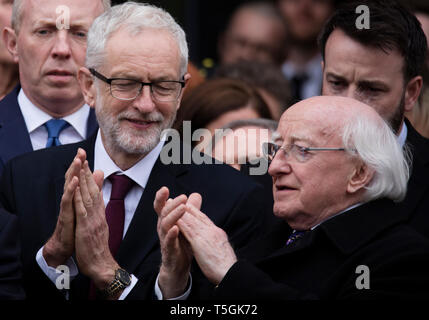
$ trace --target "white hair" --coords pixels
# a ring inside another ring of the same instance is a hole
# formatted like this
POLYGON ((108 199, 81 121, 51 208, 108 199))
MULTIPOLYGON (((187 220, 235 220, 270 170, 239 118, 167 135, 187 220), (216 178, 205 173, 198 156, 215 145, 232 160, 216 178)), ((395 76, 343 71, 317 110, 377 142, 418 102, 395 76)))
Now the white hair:
MULTIPOLYGON (((11 24, 16 33, 18 34, 21 23, 22 8, 24 0, 14 0, 13 2, 12 13, 11 24)), ((103 7, 105 11, 111 8, 111 0, 100 0, 102 3, 103 7)))
POLYGON ((131 34, 138 34, 146 28, 167 30, 177 42, 181 57, 180 72, 182 76, 187 72, 188 56, 188 49, 185 32, 176 22, 169 13, 162 9, 149 4, 132 2, 127 2, 123 4, 114 6, 96 19, 89 30, 87 44, 86 63, 87 67, 98 68, 102 65, 104 58, 106 44, 109 38, 120 28, 127 27, 131 34))
POLYGON ((370 168, 374 169, 374 175, 371 181, 366 187, 366 192, 364 196, 364 201, 369 201, 384 197, 389 198, 395 201, 400 201, 405 198, 409 176, 409 161, 411 161, 411 155, 406 147, 404 150, 399 144, 397 137, 386 122, 381 120, 377 122, 374 118, 366 117, 362 115, 357 115, 344 126, 342 135, 344 146, 349 150, 350 154, 357 156, 370 168))

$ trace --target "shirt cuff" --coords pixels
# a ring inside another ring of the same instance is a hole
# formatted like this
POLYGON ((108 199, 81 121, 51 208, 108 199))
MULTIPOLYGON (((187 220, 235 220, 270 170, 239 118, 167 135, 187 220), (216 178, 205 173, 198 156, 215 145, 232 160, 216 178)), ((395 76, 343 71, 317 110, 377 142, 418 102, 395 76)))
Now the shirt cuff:
POLYGON ((56 268, 50 267, 47 263, 43 256, 42 252, 44 247, 43 247, 36 253, 36 261, 41 269, 45 274, 56 286, 60 290, 69 289, 68 285, 78 274, 78 269, 72 257, 71 257, 66 261, 65 265, 61 265, 56 268), (69 277, 68 281, 60 283, 56 283, 59 276, 63 275, 64 272, 69 272, 69 277))
MULTIPOLYGON (((185 293, 180 296, 174 298, 166 299, 169 300, 186 300, 189 296, 191 291, 192 285, 192 277, 190 273, 189 276, 189 283, 188 288, 185 292, 185 293)), ((159 275, 158 273, 155 284, 155 294, 159 301, 160 300, 164 300, 163 297, 161 290, 159 286, 158 279, 159 281, 159 275)))
POLYGON ((134 287, 136 284, 138 280, 132 273, 131 275, 131 281, 130 285, 125 288, 122 293, 118 299, 119 300, 124 300, 134 287))

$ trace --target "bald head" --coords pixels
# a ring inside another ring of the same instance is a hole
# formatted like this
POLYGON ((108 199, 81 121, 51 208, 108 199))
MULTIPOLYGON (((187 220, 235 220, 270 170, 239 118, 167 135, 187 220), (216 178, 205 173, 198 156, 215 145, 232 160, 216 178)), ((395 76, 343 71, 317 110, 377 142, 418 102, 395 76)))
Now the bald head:
POLYGON ((274 211, 277 216, 284 218, 294 229, 308 229, 335 214, 355 204, 383 197, 400 200, 405 196, 408 177, 408 166, 394 133, 374 109, 365 104, 353 99, 333 96, 322 96, 304 100, 294 105, 285 111, 280 120, 278 130, 281 137, 282 151, 277 153, 270 165, 269 172, 273 177, 274 211))
POLYGON ((316 128, 320 129, 323 132, 330 132, 341 129, 347 123, 359 115, 380 124, 385 123, 374 109, 367 105, 357 100, 349 98, 336 96, 318 96, 300 101, 289 108, 283 114, 279 123, 279 128, 287 120, 295 119, 309 122, 316 128))

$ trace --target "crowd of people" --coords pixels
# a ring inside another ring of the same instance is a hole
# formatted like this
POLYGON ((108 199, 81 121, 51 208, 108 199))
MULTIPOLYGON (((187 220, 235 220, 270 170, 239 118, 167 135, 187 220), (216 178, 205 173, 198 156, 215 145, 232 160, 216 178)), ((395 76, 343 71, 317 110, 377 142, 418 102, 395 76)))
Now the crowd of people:
POLYGON ((131 0, 113 6, 110 0, 7 0, 0 2, 0 73, 0 300, 201 300, 402 299, 429 299, 429 105, 427 97, 427 31, 429 8, 418 1, 405 5, 395 0, 349 1, 313 0, 248 1, 236 8, 218 41, 219 59, 213 74, 202 76, 197 62, 189 60, 187 35, 170 13, 156 6, 131 0), (358 28, 356 7, 365 5, 368 9, 369 28, 358 28), (360 285, 358 279, 361 268, 371 273, 360 285), (166 161, 180 153, 180 164, 166 161), (59 14, 69 15, 65 18, 58 25, 59 14))

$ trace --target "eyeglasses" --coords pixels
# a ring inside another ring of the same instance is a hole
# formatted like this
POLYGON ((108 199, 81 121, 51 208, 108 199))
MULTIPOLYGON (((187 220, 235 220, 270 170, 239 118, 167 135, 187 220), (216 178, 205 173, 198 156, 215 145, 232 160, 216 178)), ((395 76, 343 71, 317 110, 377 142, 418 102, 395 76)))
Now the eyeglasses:
POLYGON ((120 100, 134 100, 139 96, 144 86, 146 85, 150 86, 151 95, 153 99, 159 102, 173 102, 178 99, 185 84, 185 81, 167 80, 148 82, 142 82, 134 79, 112 78, 107 78, 92 68, 88 69, 94 76, 110 85, 110 91, 112 96, 120 100))
POLYGON ((294 144, 290 144, 283 147, 273 143, 267 142, 269 143, 263 143, 263 152, 267 159, 271 162, 274 158, 278 151, 282 149, 286 157, 291 156, 297 161, 302 163, 308 161, 311 156, 311 151, 346 151, 346 148, 326 148, 306 147, 302 147, 294 144))

